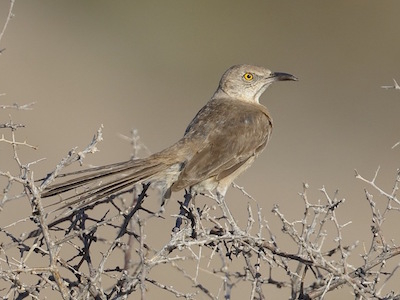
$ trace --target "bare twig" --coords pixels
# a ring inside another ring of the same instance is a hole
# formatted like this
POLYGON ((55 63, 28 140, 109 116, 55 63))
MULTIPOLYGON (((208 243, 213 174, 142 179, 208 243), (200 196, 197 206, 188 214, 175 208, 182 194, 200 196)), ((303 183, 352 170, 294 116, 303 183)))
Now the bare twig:
MULTIPOLYGON (((7 17, 4 25, 0 33, 0 43, 4 35, 8 25, 9 25, 9 23, 14 16, 13 11, 14 6, 15 2, 15 0, 10 0, 10 5, 7 17)), ((2 49, 1 48, 0 53, 4 51, 4 49, 2 49)))

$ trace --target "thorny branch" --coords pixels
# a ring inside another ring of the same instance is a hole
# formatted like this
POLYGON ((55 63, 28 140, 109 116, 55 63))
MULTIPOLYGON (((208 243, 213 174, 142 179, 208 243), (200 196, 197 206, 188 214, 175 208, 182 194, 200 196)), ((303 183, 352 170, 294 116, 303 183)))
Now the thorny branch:
MULTIPOLYGON (((0 43, 2 39, 9 24, 9 23, 13 17, 14 16, 13 11, 14 6, 15 2, 15 0, 10 0, 10 5, 7 17, 4 25, 0 33, 0 43)), ((0 50, 0 55, 5 49, 3 48, 1 49, 0 50)))
MULTIPOLYGON (((27 292, 33 297, 42 297, 49 289, 56 289, 64 299, 72 298, 83 299, 118 299, 133 294, 144 299, 149 290, 157 289, 178 298, 195 299, 201 295, 210 299, 230 298, 239 293, 240 286, 249 286, 250 299, 266 299, 273 289, 283 290, 290 288, 290 299, 321 299, 341 286, 349 286, 357 299, 394 299, 399 293, 388 288, 395 279, 399 263, 391 264, 392 260, 400 254, 400 250, 383 231, 383 225, 389 217, 389 211, 398 212, 396 193, 400 177, 397 173, 392 191, 386 192, 376 185, 377 172, 371 181, 356 173, 356 177, 368 184, 387 200, 385 210, 379 210, 372 194, 365 189, 366 204, 371 208, 371 244, 362 255, 363 263, 355 266, 352 259, 359 243, 346 244, 343 237, 351 230, 351 219, 342 224, 337 219, 338 209, 346 203, 336 192, 332 195, 323 187, 321 200, 311 202, 307 193, 309 186, 304 184, 300 197, 304 204, 304 211, 298 220, 289 220, 277 205, 272 211, 282 225, 282 232, 272 232, 260 207, 251 200, 247 205, 248 222, 241 228, 224 199, 209 196, 217 205, 197 207, 193 204, 189 205, 190 218, 184 218, 181 230, 172 234, 163 224, 165 220, 145 206, 149 184, 144 185, 141 193, 139 187, 135 187, 130 193, 118 195, 65 214, 46 210, 40 198, 40 190, 45 185, 36 186, 30 164, 21 163, 17 146, 26 145, 17 142, 15 134, 19 127, 10 126, 12 139, 5 143, 12 146, 13 158, 22 171, 17 175, 1 170, 0 175, 8 181, 3 191, 3 198, 16 200, 8 185, 21 185, 23 190, 18 199, 26 199, 31 206, 31 217, 22 217, 1 228, 0 264, 6 266, 1 268, 0 276, 5 283, 10 283, 7 290, 18 296, 27 292), (159 249, 148 234, 154 225, 166 239, 166 243, 159 249), (166 266, 174 276, 166 281, 157 277, 157 270, 166 266), (49 258, 40 266, 31 264, 40 257, 49 258), (120 251, 125 252, 123 263, 114 261, 120 251), (37 284, 31 285, 23 280, 27 276, 36 279, 37 284), (292 243, 280 242, 284 235, 290 237, 292 243), (127 198, 133 196, 133 202, 128 206, 127 198), (167 282, 172 278, 179 278, 172 284, 167 282)), ((75 149, 67 155, 44 180, 46 184, 63 177, 60 172, 73 162, 81 164, 85 154, 96 152, 96 146, 102 137, 100 129, 86 149, 77 153, 75 149)), ((6 201, 3 205, 3 213, 7 210, 6 201)), ((243 197, 248 197, 242 187, 243 197)))
MULTIPOLYGON (((365 226, 370 235, 370 241, 345 243, 352 230, 352 220, 339 221, 340 209, 347 204, 337 191, 331 193, 324 187, 320 189, 322 199, 310 200, 308 194, 309 186, 305 183, 299 198, 305 210, 292 220, 276 204, 272 209, 275 219, 264 211, 244 188, 234 185, 248 202, 243 212, 247 213, 247 222, 242 226, 231 211, 231 201, 208 194, 201 207, 190 203, 185 216, 179 215, 182 221, 180 229, 172 233, 167 221, 178 216, 160 216, 159 210, 153 213, 151 201, 145 201, 152 193, 149 182, 83 207, 70 207, 61 211, 48 208, 64 204, 61 197, 46 206, 40 196, 43 189, 57 180, 72 176, 75 172, 63 173, 69 165, 82 164, 86 155, 97 152, 97 145, 102 139, 102 125, 84 150, 73 149, 38 183, 33 171, 42 159, 26 163, 20 155, 20 148, 36 150, 36 145, 17 139, 17 133, 26 126, 12 122, 11 116, 9 121, 1 125, 0 143, 10 150, 8 156, 17 167, 17 171, 0 169, 0 219, 9 221, 0 225, 0 293, 3 298, 21 299, 29 296, 35 299, 58 296, 64 299, 122 299, 132 295, 145 299, 150 292, 185 299, 207 298, 212 299, 247 297, 251 299, 265 299, 277 292, 289 299, 320 299, 344 286, 350 288, 355 299, 400 299, 398 287, 400 248, 387 231, 387 222, 397 222, 400 205, 397 195, 400 179, 400 170, 396 172, 392 189, 387 191, 378 185, 379 167, 371 179, 367 179, 356 171, 356 178, 367 185, 364 204, 370 208, 370 223, 365 226), (268 222, 280 222, 281 232, 272 231, 268 222), (12 207, 18 205, 16 218, 10 219, 12 207), (162 270, 167 270, 169 276, 161 277, 162 270), (30 211, 24 215, 22 207, 30 211)), ((138 150, 143 148, 136 131, 132 131, 132 138, 124 138, 132 144, 132 158, 138 157, 138 150)), ((176 213, 179 209, 178 205, 170 204, 169 209, 176 213)), ((17 105, 3 109, 31 107, 17 105)))

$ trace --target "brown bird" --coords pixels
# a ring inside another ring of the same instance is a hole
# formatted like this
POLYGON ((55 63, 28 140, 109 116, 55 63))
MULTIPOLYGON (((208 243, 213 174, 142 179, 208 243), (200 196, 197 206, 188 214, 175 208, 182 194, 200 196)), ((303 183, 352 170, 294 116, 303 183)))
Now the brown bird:
POLYGON ((197 114, 188 126, 183 137, 176 143, 165 149, 146 158, 131 160, 76 172, 81 175, 65 182, 50 186, 42 193, 42 197, 47 197, 62 193, 85 185, 95 180, 107 179, 99 185, 85 190, 69 198, 65 206, 82 202, 86 205, 93 202, 129 188, 134 184, 148 182, 161 189, 163 200, 168 199, 173 192, 185 189, 192 195, 203 192, 215 192, 219 198, 224 197, 228 188, 236 177, 247 169, 266 146, 271 135, 272 127, 272 120, 266 107, 259 103, 259 98, 269 85, 276 81, 297 80, 295 76, 285 73, 272 72, 266 68, 249 65, 235 65, 227 70, 222 77, 215 93, 207 103, 197 114))

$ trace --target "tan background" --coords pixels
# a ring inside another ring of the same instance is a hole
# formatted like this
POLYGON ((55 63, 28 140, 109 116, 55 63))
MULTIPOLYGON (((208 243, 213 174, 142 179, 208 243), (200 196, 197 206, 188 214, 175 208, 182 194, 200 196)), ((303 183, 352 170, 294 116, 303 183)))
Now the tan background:
MULTIPOLYGON (((143 141, 153 153, 166 147, 182 136, 186 125, 216 89, 220 76, 229 66, 239 63, 249 63, 268 67, 275 71, 292 73, 301 79, 296 83, 279 83, 270 88, 261 99, 267 105, 275 121, 275 129, 269 146, 252 168, 238 180, 264 209, 265 216, 273 227, 275 218, 269 211, 276 202, 291 218, 300 218, 303 204, 297 193, 302 190, 302 182, 309 182, 312 199, 323 198, 318 189, 324 186, 332 194, 337 188, 347 202, 338 212, 342 222, 353 221, 347 232, 347 240, 369 238, 369 208, 363 196, 363 184, 354 178, 354 168, 369 178, 380 164, 381 172, 378 182, 383 188, 390 189, 398 166, 400 147, 390 149, 400 138, 400 91, 380 89, 380 85, 392 85, 392 78, 400 79, 400 2, 390 1, 250 1, 245 2, 223 1, 32 1, 17 1, 12 19, 0 46, 7 49, 0 58, 0 93, 8 94, 0 98, 1 104, 37 102, 33 111, 0 111, 0 122, 7 121, 10 113, 14 121, 26 124, 27 128, 18 132, 19 138, 40 147, 37 151, 21 149, 20 156, 24 163, 41 158, 48 158, 33 168, 38 178, 50 170, 74 146, 85 147, 100 124, 104 124, 104 142, 100 145, 101 153, 89 158, 86 163, 101 164, 129 159, 131 147, 119 137, 119 133, 128 135, 131 128, 137 128, 143 141)), ((9 146, 0 142, 0 170, 14 169, 9 146)), ((0 22, 4 23, 10 1, 0 0, 0 22)), ((387 227, 388 238, 399 238, 398 229, 387 227)), ((239 219, 246 206, 243 201, 234 206, 239 219)), ((231 191, 228 195, 230 203, 243 198, 231 191)), ((176 206, 170 202, 166 216, 176 212, 176 206)), ((163 236, 169 235, 169 229, 158 233, 163 236)))

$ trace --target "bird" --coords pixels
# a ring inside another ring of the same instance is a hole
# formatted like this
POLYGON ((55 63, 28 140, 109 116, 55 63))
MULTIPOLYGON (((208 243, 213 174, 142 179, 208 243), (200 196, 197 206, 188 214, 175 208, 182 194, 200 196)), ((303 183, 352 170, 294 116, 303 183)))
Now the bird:
POLYGON ((217 89, 211 98, 199 111, 188 125, 182 138, 172 145, 161 151, 144 158, 135 159, 74 172, 77 177, 46 187, 41 194, 42 199, 85 186, 92 182, 101 180, 100 184, 78 191, 73 195, 63 200, 65 207, 76 204, 82 207, 126 190, 139 183, 150 183, 161 190, 162 203, 171 197, 171 193, 185 189, 192 196, 205 192, 215 193, 218 198, 224 198, 228 188, 237 177, 253 164, 258 155, 264 150, 270 138, 273 127, 273 122, 269 112, 265 106, 260 103, 259 98, 272 83, 279 81, 298 81, 297 77, 287 73, 275 72, 263 67, 244 64, 231 66, 222 76, 217 89))

